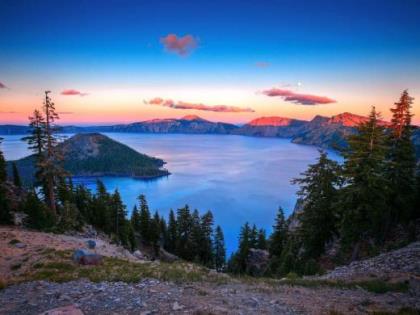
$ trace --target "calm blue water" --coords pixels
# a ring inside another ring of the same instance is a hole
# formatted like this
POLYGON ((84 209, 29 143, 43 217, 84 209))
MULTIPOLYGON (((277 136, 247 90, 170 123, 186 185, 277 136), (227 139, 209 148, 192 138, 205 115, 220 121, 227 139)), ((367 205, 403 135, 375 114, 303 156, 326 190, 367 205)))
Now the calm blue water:
MULTIPOLYGON (((226 245, 229 253, 236 249, 240 226, 247 221, 265 229, 270 233, 278 207, 282 206, 288 215, 292 210, 296 199, 297 187, 290 184, 290 180, 306 169, 309 163, 313 163, 319 154, 315 147, 294 144, 285 139, 271 138, 260 138, 226 135, 132 134, 120 133, 113 133, 106 135, 143 153, 161 158, 167 162, 166 167, 172 174, 168 177, 150 181, 127 178, 106 177, 102 179, 109 191, 119 190, 129 212, 130 212, 139 194, 145 194, 152 210, 157 210, 166 216, 171 208, 175 210, 187 204, 193 209, 198 208, 201 212, 212 210, 216 223, 221 225, 225 233, 226 245)), ((26 144, 20 141, 21 136, 3 136, 5 140, 2 146, 7 160, 21 158, 27 154, 26 144)), ((77 179, 93 189, 95 188, 95 179, 88 178, 77 179)), ((340 156, 330 151, 330 157, 339 160, 340 156)))

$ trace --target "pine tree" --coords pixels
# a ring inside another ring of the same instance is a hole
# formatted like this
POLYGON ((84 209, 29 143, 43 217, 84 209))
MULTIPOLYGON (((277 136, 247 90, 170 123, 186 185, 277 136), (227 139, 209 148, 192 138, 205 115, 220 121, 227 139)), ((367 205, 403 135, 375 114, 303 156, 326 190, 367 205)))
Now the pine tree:
POLYGON ((184 207, 177 210, 177 235, 176 254, 182 258, 191 260, 191 251, 192 245, 191 241, 192 221, 190 210, 188 204, 184 207))
MULTIPOLYGON (((367 122, 360 124, 357 128, 357 134, 350 136, 348 140, 349 145, 348 149, 344 154, 345 160, 344 167, 345 185, 340 195, 340 204, 342 208, 343 221, 341 227, 343 239, 343 243, 348 245, 356 243, 368 237, 372 237, 378 240, 383 239, 385 232, 386 222, 389 222, 390 215, 386 199, 388 183, 385 177, 385 157, 386 149, 384 127, 377 123, 380 117, 373 107, 367 122)), ((357 256, 357 247, 356 245, 353 257, 357 256)))
POLYGON ((150 242, 154 250, 155 255, 158 256, 161 243, 161 220, 158 212, 156 211, 150 223, 149 231, 150 235, 150 242))
POLYGON ((247 261, 251 247, 251 238, 252 230, 250 227, 248 222, 246 222, 243 227, 241 227, 240 235, 239 240, 239 248, 237 253, 236 262, 237 266, 236 267, 239 273, 245 273, 247 268, 247 261))
POLYGON ((337 233, 338 219, 338 215, 335 204, 338 194, 338 188, 341 186, 342 180, 339 174, 341 170, 338 163, 329 159, 324 151, 320 151, 320 156, 316 164, 309 165, 308 169, 302 174, 303 178, 294 179, 292 183, 301 185, 298 194, 304 201, 303 211, 299 218, 301 223, 299 231, 302 236, 306 256, 316 258, 324 252, 325 244, 337 233))
POLYGON ((175 216, 174 211, 171 209, 169 213, 168 228, 168 237, 165 249, 171 253, 175 253, 178 240, 178 231, 177 224, 175 216))
POLYGON ((215 230, 214 241, 214 265, 216 270, 220 272, 224 270, 226 261, 226 254, 224 238, 223 232, 220 226, 217 226, 215 230))
POLYGON ((13 182, 15 186, 21 188, 22 186, 20 176, 18 171, 17 166, 15 162, 13 162, 12 165, 13 178, 13 182))
POLYGON ((207 211, 201 218, 202 243, 200 247, 200 260, 204 265, 211 266, 213 259, 213 240, 212 242, 214 220, 213 215, 211 211, 207 211))
POLYGON ((139 233, 140 235, 141 227, 141 221, 139 212, 137 206, 135 205, 131 214, 131 220, 130 218, 131 224, 135 233, 139 233))
POLYGON ((253 224, 253 225, 250 232, 249 239, 249 244, 250 248, 257 248, 258 234, 258 230, 255 224, 253 224))
POLYGON ((42 230, 52 227, 55 222, 53 217, 46 207, 44 203, 40 200, 35 192, 29 192, 21 205, 20 210, 27 214, 27 216, 24 221, 25 225, 31 228, 42 230))
POLYGON ((409 96, 406 89, 402 94, 399 101, 395 103, 395 107, 391 109, 393 116, 391 122, 390 131, 388 139, 389 145, 389 149, 387 153, 387 167, 386 172, 390 188, 390 193, 388 202, 392 212, 388 226, 393 222, 407 222, 414 217, 414 210, 416 191, 415 173, 416 165, 416 160, 414 144, 411 139, 412 135, 412 130, 411 121, 412 115, 410 111, 413 102, 413 98, 409 96))
POLYGON ((199 212, 196 208, 191 215, 191 231, 189 241, 187 244, 188 246, 190 243, 190 247, 185 248, 185 252, 189 254, 183 257, 188 260, 192 260, 198 263, 202 262, 200 256, 204 237, 203 232, 201 228, 199 212))
POLYGON ((59 165, 63 158, 57 147, 58 141, 55 134, 57 130, 54 124, 55 120, 59 119, 59 117, 55 110, 55 105, 49 96, 50 91, 45 91, 44 111, 45 117, 45 129, 44 133, 45 137, 45 153, 39 164, 40 172, 40 176, 45 184, 43 185, 44 191, 44 195, 47 203, 53 215, 56 215, 56 195, 55 190, 59 179, 65 175, 65 170, 59 165))
POLYGON ((283 209, 279 207, 275 222, 275 224, 273 227, 273 232, 270 237, 270 242, 269 249, 270 257, 276 256, 279 258, 283 250, 286 240, 287 230, 287 226, 283 209))
POLYGON ((115 191, 111 198, 111 228, 112 233, 114 233, 123 245, 128 245, 128 238, 126 226, 127 222, 126 221, 126 213, 125 206, 122 202, 120 194, 118 190, 115 191))
MULTIPOLYGON (((0 148, 0 224, 7 224, 12 223, 11 207, 10 202, 7 195, 6 186, 7 175, 6 168, 6 164, 2 150, 0 148)), ((1 146, 2 139, 1 137, 0 140, 0 144, 1 146)))
POLYGON ((257 249, 266 250, 267 248, 267 246, 266 233, 264 229, 260 229, 258 232, 258 235, 256 247, 257 249))
POLYGON ((142 239, 145 243, 149 244, 151 240, 150 229, 151 221, 151 217, 148 205, 145 197, 143 194, 138 197, 140 204, 140 234, 142 239))

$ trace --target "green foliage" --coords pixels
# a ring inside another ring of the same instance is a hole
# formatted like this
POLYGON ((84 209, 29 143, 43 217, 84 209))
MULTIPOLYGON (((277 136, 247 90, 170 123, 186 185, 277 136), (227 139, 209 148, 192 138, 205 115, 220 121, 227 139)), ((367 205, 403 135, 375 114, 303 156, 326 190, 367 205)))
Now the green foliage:
POLYGON ((24 221, 25 225, 31 228, 42 230, 44 230, 52 228, 55 222, 54 218, 51 213, 43 202, 39 198, 35 192, 29 192, 20 207, 20 210, 24 212, 27 216, 24 221))
POLYGON ((22 185, 19 173, 17 168, 16 163, 12 163, 13 182, 15 186, 20 188, 22 185))
POLYGON ((215 269, 218 271, 223 271, 225 267, 226 259, 226 254, 224 238, 223 232, 220 226, 217 226, 215 230, 214 241, 214 251, 213 249, 214 263, 215 269))
POLYGON ((338 212, 335 204, 342 181, 340 174, 341 169, 337 162, 328 159, 326 152, 321 151, 320 156, 316 164, 310 165, 306 171, 302 173, 303 177, 298 179, 294 179, 291 183, 300 184, 299 197, 304 200, 303 206, 303 210, 299 218, 301 225, 299 231, 302 237, 305 254, 308 258, 316 258, 324 252, 325 243, 332 239, 337 230, 338 218, 338 212))
POLYGON ((411 139, 412 135, 411 117, 413 116, 410 111, 413 102, 413 98, 409 96, 408 92, 404 90, 399 101, 395 103, 395 107, 390 109, 393 114, 391 122, 391 126, 388 138, 386 177, 388 181, 390 191, 388 199, 388 203, 391 209, 389 225, 392 221, 401 222, 407 222, 416 217, 415 210, 416 184, 415 174, 416 164, 415 148, 411 139))
POLYGON ((390 220, 390 211, 385 196, 389 193, 388 186, 388 182, 384 175, 385 170, 386 140, 384 127, 378 123, 379 117, 373 106, 368 121, 358 126, 358 133, 349 137, 349 149, 345 152, 344 175, 346 183, 340 194, 340 206, 342 210, 343 221, 341 225, 341 233, 344 244, 352 244, 366 238, 373 237, 378 240, 382 240, 387 231, 388 223, 390 220))

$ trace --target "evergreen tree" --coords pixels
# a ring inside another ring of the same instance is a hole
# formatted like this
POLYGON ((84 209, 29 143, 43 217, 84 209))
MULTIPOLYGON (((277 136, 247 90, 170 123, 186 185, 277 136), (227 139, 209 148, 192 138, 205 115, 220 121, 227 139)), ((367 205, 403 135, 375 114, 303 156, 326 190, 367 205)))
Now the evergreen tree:
POLYGON ((21 188, 22 186, 20 176, 18 171, 17 166, 15 162, 13 162, 12 165, 13 178, 13 182, 15 186, 21 188))
POLYGON ((68 201, 65 201, 61 210, 61 212, 60 219, 58 223, 58 227, 62 232, 67 231, 80 230, 81 226, 79 220, 79 212, 76 206, 68 201))
MULTIPOLYGON (((385 156, 386 150, 384 128, 378 122, 380 116, 373 107, 367 122, 360 124, 357 128, 357 134, 350 136, 348 140, 349 145, 348 149, 344 154, 345 160, 344 167, 345 185, 340 195, 340 204, 342 208, 343 221, 341 225, 343 240, 343 244, 347 245, 358 242, 367 237, 374 237, 377 239, 382 239, 390 217, 389 209, 386 198, 388 183, 385 177, 385 156)), ((353 254, 354 258, 357 254, 357 245, 353 254)))
POLYGON ((149 244, 151 241, 150 229, 151 221, 151 217, 148 205, 145 197, 143 194, 138 197, 140 204, 140 233, 141 237, 144 242, 149 244))
POLYGON ((266 250, 267 248, 267 246, 266 233, 264 229, 260 229, 258 232, 258 235, 256 247, 257 249, 266 250))
MULTIPOLYGON (((11 207, 10 202, 7 195, 6 185, 7 175, 6 168, 6 164, 2 150, 0 148, 0 224, 7 224, 12 223, 11 207)), ((1 137, 0 140, 0 144, 1 146, 2 139, 1 137)))
POLYGON ((149 231, 150 235, 150 242, 154 250, 156 256, 158 256, 161 243, 161 220, 158 212, 156 211, 150 223, 149 231))
POLYGON ((241 227, 240 235, 239 240, 239 248, 235 258, 236 262, 235 261, 236 266, 235 269, 236 269, 238 273, 244 273, 248 270, 246 270, 247 265, 247 261, 251 247, 251 238, 252 230, 250 227, 248 222, 246 222, 243 227, 241 227))
POLYGON ((168 228, 166 222, 166 221, 163 216, 160 219, 160 246, 164 248, 166 248, 166 245, 168 241, 168 228))
POLYGON ((407 222, 414 217, 414 208, 416 192, 415 172, 416 166, 416 160, 414 144, 411 139, 412 135, 412 130, 411 121, 412 115, 410 111, 413 102, 413 98, 409 96, 406 89, 402 94, 399 101, 395 103, 395 107, 391 109, 393 116, 391 122, 390 131, 388 139, 389 144, 389 148, 387 156, 387 166, 386 173, 390 188, 389 198, 388 202, 392 212, 388 226, 393 222, 407 222))
POLYGON ((304 203, 303 211, 299 218, 301 223, 300 228, 300 232, 302 236, 306 256, 316 258, 323 253, 326 242, 332 239, 333 235, 337 233, 338 215, 335 204, 338 193, 338 189, 343 181, 339 175, 340 171, 340 167, 338 163, 329 159, 326 153, 321 150, 320 156, 316 164, 310 165, 306 171, 302 173, 303 177, 292 181, 295 184, 300 184, 300 188, 298 195, 303 199, 304 203))
POLYGON ((201 247, 203 244, 204 235, 203 235, 200 222, 200 217, 197 209, 195 209, 191 216, 191 231, 189 241, 186 245, 191 245, 185 248, 185 252, 189 254, 183 257, 188 260, 192 260, 200 264, 201 260, 200 254, 201 252, 201 247))
POLYGON ((201 218, 201 222, 202 240, 200 247, 200 259, 202 264, 209 266, 211 266, 213 262, 213 239, 212 241, 213 233, 213 228, 214 220, 213 215, 211 211, 207 211, 201 218))
POLYGON ((128 245, 128 238, 126 226, 127 222, 126 221, 126 213, 125 206, 122 202, 120 194, 118 190, 115 191, 111 198, 110 212, 111 216, 110 215, 111 221, 111 233, 114 233, 122 244, 126 246, 128 245))
POLYGON ((216 270, 220 272, 224 270, 225 265, 226 255, 225 245, 223 232, 220 226, 217 226, 215 230, 214 241, 214 265, 216 270))
POLYGON ((286 243, 287 227, 283 209, 279 207, 275 222, 275 224, 273 227, 273 232, 270 237, 270 242, 269 249, 270 257, 277 256, 275 257, 280 257, 281 254, 283 250, 285 243, 286 243))
POLYGON ((141 227, 141 221, 139 212, 137 206, 135 205, 132 212, 130 221, 133 229, 135 233, 139 233, 140 235, 141 227))
POLYGON ((255 224, 254 223, 250 231, 249 240, 249 244, 250 248, 256 248, 259 246, 257 245, 258 239, 258 230, 255 224))
POLYGON ((190 211, 188 205, 184 207, 177 210, 177 234, 176 255, 182 258, 191 260, 193 258, 191 254, 192 243, 191 242, 192 220, 190 211))
POLYGON ((45 119, 44 131, 45 139, 45 152, 39 164, 40 176, 43 181, 44 195, 47 203, 53 215, 56 215, 56 187, 59 179, 65 175, 65 170, 59 165, 63 158, 57 147, 58 140, 55 134, 57 129, 54 125, 55 120, 59 119, 59 117, 55 110, 55 105, 49 96, 50 91, 45 91, 44 109, 45 119))
POLYGON ((53 226, 54 222, 54 218, 48 210, 43 202, 40 200, 35 192, 29 192, 20 207, 20 210, 24 212, 27 216, 24 221, 25 225, 31 228, 42 230, 47 229, 53 226))
POLYGON ((169 213, 168 228, 167 236, 166 249, 167 250, 172 253, 175 253, 177 244, 178 236, 178 231, 177 224, 175 216, 174 211, 171 209, 169 213))

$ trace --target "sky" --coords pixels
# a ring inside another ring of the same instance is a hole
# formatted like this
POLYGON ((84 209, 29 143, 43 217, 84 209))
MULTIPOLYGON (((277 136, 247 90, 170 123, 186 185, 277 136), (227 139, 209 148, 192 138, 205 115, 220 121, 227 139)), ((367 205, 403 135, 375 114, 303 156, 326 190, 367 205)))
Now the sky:
POLYGON ((210 120, 241 124, 260 116, 278 116, 311 120, 317 114, 329 116, 345 112, 367 115, 373 104, 387 120, 390 116, 389 109, 405 88, 415 99, 413 109, 415 124, 420 123, 420 0, 286 1, 218 1, 140 1, 117 0, 97 1, 0 0, 0 123, 25 124, 32 111, 42 106, 43 92, 49 89, 61 118, 60 124, 98 124, 125 123, 157 118, 177 118, 194 114, 210 120))

